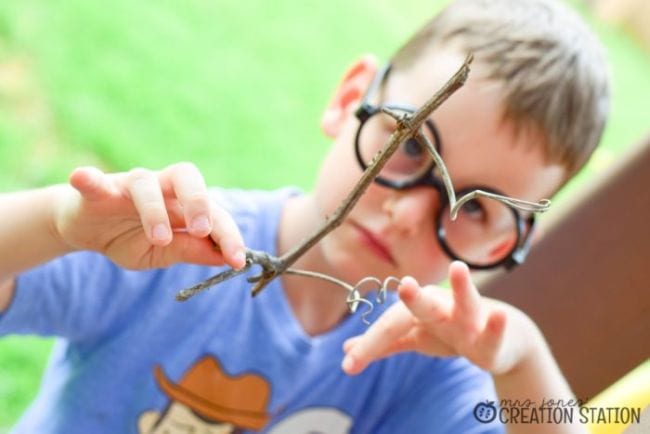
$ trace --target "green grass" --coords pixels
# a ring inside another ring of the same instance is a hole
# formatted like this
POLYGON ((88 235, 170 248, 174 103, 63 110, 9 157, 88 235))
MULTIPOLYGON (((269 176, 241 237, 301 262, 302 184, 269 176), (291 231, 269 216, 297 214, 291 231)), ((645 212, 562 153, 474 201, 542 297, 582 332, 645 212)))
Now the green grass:
MULTIPOLYGON (((64 181, 70 170, 80 164, 96 164, 108 170, 122 170, 137 166, 156 168, 184 159, 197 163, 211 185, 268 188, 291 184, 309 188, 327 145, 318 128, 320 113, 346 65, 364 52, 374 52, 384 59, 428 16, 433 14, 444 2, 436 1, 367 0, 318 2, 276 1, 247 3, 223 0, 162 0, 157 2, 66 0, 25 0, 0 2, 0 80, 0 131, 0 191, 64 181)), ((593 176, 647 130, 647 103, 650 99, 650 59, 623 32, 595 23, 612 60, 615 97, 612 118, 599 154, 566 193, 593 176)), ((0 432, 13 422, 34 395, 51 341, 8 337, 0 342, 0 432)))
POLYGON ((17 418, 36 393, 47 357, 52 345, 52 340, 33 337, 21 337, 7 337, 0 340, 0 433, 17 418))
MULTIPOLYGON (((116 170, 139 166, 160 167, 182 158, 197 163, 211 182, 221 185, 249 187, 294 184, 309 186, 326 142, 318 132, 319 114, 345 65, 367 49, 386 55, 406 36, 408 28, 421 20, 421 9, 397 10, 398 1, 386 2, 365 1, 349 2, 258 2, 252 8, 233 1, 163 1, 155 4, 120 0, 112 2, 108 12, 102 3, 74 0, 50 2, 29 0, 3 4, 4 28, 13 50, 30 57, 54 118, 54 131, 60 135, 67 156, 82 152, 96 156, 105 167, 116 170), (259 167, 270 164, 283 170, 259 171, 259 167)), ((38 168, 24 167, 16 174, 19 183, 37 185, 58 181, 78 162, 64 158, 38 168)))

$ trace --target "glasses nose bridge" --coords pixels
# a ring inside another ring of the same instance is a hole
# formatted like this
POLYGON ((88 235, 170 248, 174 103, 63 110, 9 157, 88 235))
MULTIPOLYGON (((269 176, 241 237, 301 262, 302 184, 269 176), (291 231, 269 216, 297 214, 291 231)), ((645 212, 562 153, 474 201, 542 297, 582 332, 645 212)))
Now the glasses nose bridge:
POLYGON ((449 199, 446 189, 444 185, 443 181, 434 175, 435 163, 432 163, 430 170, 426 171, 423 176, 416 180, 412 182, 410 186, 406 186, 403 188, 412 188, 423 187, 432 188, 436 190, 438 194, 438 200, 441 206, 443 206, 448 203, 449 199))

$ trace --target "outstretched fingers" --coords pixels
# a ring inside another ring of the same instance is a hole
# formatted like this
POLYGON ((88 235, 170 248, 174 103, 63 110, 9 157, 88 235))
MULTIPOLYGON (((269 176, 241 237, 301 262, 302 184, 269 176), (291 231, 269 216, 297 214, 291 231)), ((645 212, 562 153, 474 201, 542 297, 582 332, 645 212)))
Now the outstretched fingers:
POLYGON ((477 357, 476 364, 483 368, 495 373, 500 372, 503 368, 504 363, 509 363, 509 361, 499 362, 500 349, 503 343, 507 320, 507 314, 502 310, 496 309, 491 311, 486 322, 485 327, 475 343, 477 357))
POLYGON ((508 315, 506 310, 495 303, 486 299, 482 299, 471 279, 468 267, 460 262, 453 262, 450 267, 451 293, 432 286, 421 288, 412 277, 403 278, 398 288, 402 303, 397 303, 389 308, 364 334, 350 339, 345 342, 343 349, 346 354, 342 363, 343 370, 350 375, 361 373, 372 361, 403 351, 414 351, 433 356, 464 356, 479 366, 492 372, 503 372, 513 363, 510 357, 502 350, 508 315))
POLYGON ((360 373, 373 361, 397 352, 410 351, 417 351, 433 354, 446 354, 450 352, 449 347, 438 339, 435 335, 427 333, 427 329, 434 329, 448 318, 451 307, 444 297, 439 297, 435 290, 421 289, 413 277, 404 277, 401 282, 398 289, 400 297, 403 303, 398 303, 392 306, 362 335, 347 341, 344 345, 345 357, 341 366, 345 372, 352 375, 360 373))
POLYGON ((415 279, 409 276, 405 276, 402 280, 398 288, 400 298, 413 315, 424 324, 435 326, 449 318, 451 307, 443 292, 435 288, 421 288, 415 279))
POLYGON ((506 325, 507 315, 502 309, 482 299, 480 294, 472 281, 468 266, 458 260, 451 264, 449 273, 454 299, 454 309, 452 321, 456 326, 456 347, 459 353, 473 361, 477 365, 492 372, 499 368, 500 361, 500 349, 502 345, 506 325))
POLYGON ((391 347, 393 343, 409 331, 414 324, 413 317, 408 310, 402 304, 398 303, 392 306, 376 321, 372 324, 364 334, 347 341, 344 345, 345 356, 342 363, 342 368, 348 375, 355 375, 363 371, 371 362, 384 356, 391 347))
POLYGON ((484 321, 482 317, 481 302, 481 297, 471 278, 468 266, 462 262, 458 261, 454 261, 450 266, 449 271, 449 276, 454 298, 454 319, 466 334, 470 336, 475 336, 483 329, 484 321))
POLYGON ((507 319, 507 314, 501 310, 493 310, 490 314, 483 331, 478 341, 478 345, 486 349, 493 348, 497 348, 500 346, 504 336, 507 319))

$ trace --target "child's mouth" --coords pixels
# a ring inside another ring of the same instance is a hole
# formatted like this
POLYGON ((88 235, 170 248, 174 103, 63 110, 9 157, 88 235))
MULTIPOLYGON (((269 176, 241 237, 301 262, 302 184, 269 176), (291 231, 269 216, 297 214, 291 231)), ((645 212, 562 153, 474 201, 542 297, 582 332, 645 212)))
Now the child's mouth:
POLYGON ((382 242, 380 238, 364 227, 353 221, 349 222, 356 230, 359 235, 360 241, 371 251, 378 257, 391 265, 396 266, 396 262, 387 246, 382 242))

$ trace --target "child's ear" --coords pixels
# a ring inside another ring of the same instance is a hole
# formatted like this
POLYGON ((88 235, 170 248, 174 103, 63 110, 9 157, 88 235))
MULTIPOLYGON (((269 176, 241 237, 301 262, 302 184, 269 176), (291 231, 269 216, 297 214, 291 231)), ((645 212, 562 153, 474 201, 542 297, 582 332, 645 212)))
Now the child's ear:
POLYGON ((351 65, 343 76, 321 118, 321 127, 324 133, 329 137, 333 137, 337 136, 344 122, 356 109, 360 101, 375 75, 377 71, 377 60, 375 56, 371 55, 364 55, 351 65))

